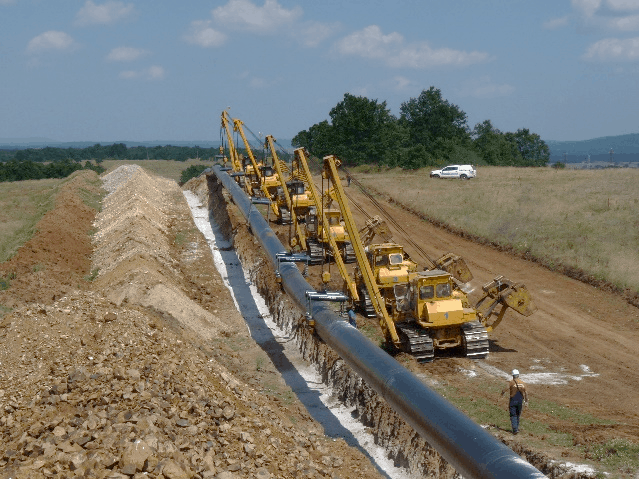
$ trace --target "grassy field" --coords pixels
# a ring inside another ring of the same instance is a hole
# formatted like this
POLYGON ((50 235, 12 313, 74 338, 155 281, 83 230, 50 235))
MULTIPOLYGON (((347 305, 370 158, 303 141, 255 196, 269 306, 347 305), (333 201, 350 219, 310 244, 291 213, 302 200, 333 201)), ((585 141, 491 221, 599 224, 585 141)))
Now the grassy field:
POLYGON ((380 173, 363 170, 353 172, 362 184, 396 200, 415 211, 469 233, 534 256, 550 266, 561 265, 577 268, 619 287, 639 292, 639 169, 575 170, 556 170, 544 168, 479 167, 477 178, 468 181, 431 179, 427 169, 411 172, 393 170, 380 173))
MULTIPOLYGON (((526 441, 526 445, 543 451, 549 448, 572 449, 574 453, 585 458, 585 463, 600 471, 595 477, 621 478, 634 476, 639 467, 639 445, 624 439, 617 439, 586 445, 575 443, 573 435, 560 431, 548 426, 545 416, 553 422, 558 420, 578 425, 603 424, 615 424, 614 422, 599 419, 589 414, 580 412, 551 401, 534 400, 529 410, 524 411, 521 422, 522 430, 530 434, 526 441), (529 418, 534 415, 537 419, 529 418)), ((510 420, 504 409, 482 398, 469 397, 459 388, 445 384, 437 384, 432 387, 479 424, 491 426, 506 431, 510 430, 510 420)), ((494 396, 498 395, 503 384, 492 381, 484 382, 483 387, 494 396)))
POLYGON ((60 179, 45 179, 41 180, 32 180, 17 182, 0 182, 0 263, 9 259, 15 254, 19 247, 31 238, 35 231, 35 225, 54 205, 55 195, 64 180, 60 179))
MULTIPOLYGON (((42 216, 54 206, 55 196, 60 187, 67 179, 46 179, 42 180, 32 180, 17 182, 0 182, 0 263, 8 260, 15 254, 19 247, 31 238, 35 231, 35 226, 42 216)), ((182 171, 192 165, 200 164, 213 165, 211 161, 193 160, 183 162, 164 160, 148 160, 135 162, 123 160, 106 160, 101 164, 109 172, 124 164, 138 164, 152 173, 179 181, 182 171)), ((91 206, 99 209, 99 200, 88 194, 84 201, 91 206)))
POLYGON ((210 161, 192 159, 184 162, 169 160, 144 160, 140 161, 122 160, 106 160, 100 165, 107 169, 107 174, 122 165, 127 164, 136 164, 157 175, 175 180, 177 182, 179 182, 182 171, 193 165, 202 165, 213 166, 214 163, 210 161))

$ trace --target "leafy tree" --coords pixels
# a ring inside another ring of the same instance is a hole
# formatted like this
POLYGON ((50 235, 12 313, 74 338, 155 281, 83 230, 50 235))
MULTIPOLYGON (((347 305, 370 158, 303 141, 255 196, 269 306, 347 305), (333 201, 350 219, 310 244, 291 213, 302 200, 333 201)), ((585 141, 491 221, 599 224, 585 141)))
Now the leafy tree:
POLYGON ((387 107, 386 103, 346 93, 342 101, 330 110, 331 123, 325 120, 297 134, 292 141, 293 146, 305 147, 316 156, 320 157, 330 154, 335 154, 347 164, 352 165, 368 163, 382 163, 387 160, 388 152, 398 143, 395 135, 396 119, 387 107))
POLYGON ((418 98, 412 98, 408 101, 401 104, 399 122, 407 131, 409 144, 413 145, 420 144, 426 146, 432 157, 448 157, 453 150, 453 145, 467 145, 471 142, 467 124, 467 115, 456 105, 452 104, 443 98, 440 90, 432 86, 427 90, 423 90, 418 98))
POLYGON ((293 138, 291 142, 294 147, 301 147, 305 148, 316 156, 321 157, 334 153, 332 139, 332 126, 325 120, 321 122, 313 125, 308 130, 304 130, 300 132, 293 138))
POLYGON ((96 160, 96 165, 93 165, 90 161, 86 161, 84 165, 84 169, 89 169, 95 171, 98 175, 103 173, 107 170, 99 164, 103 161, 101 160, 96 160))
POLYGON ((334 147, 334 153, 348 164, 352 165, 368 163, 380 163, 391 145, 393 124, 396 120, 388 108, 385 101, 380 103, 376 100, 370 100, 366 97, 356 96, 346 93, 343 100, 334 107, 329 113, 331 118, 334 147))
POLYGON ((485 164, 490 165, 505 165, 514 163, 514 157, 518 156, 518 152, 514 148, 512 142, 508 140, 502 132, 493 126, 490 120, 485 120, 484 122, 476 124, 472 132, 473 143, 478 154, 485 164))
POLYGON ((518 153, 514 164, 517 166, 546 166, 550 158, 550 152, 546 143, 542 140, 538 134, 530 133, 529 129, 519 129, 514 133, 506 133, 505 138, 512 143, 518 153))
POLYGON ((210 167, 206 165, 192 165, 182 171, 180 179, 180 185, 182 185, 188 181, 192 178, 199 176, 203 171, 210 167))
MULTIPOLYGON (((114 144, 106 147, 107 151, 106 155, 111 158, 115 158, 120 159, 126 158, 127 148, 123 142, 118 144, 114 144)), ((101 159, 100 157, 95 159, 101 159)))

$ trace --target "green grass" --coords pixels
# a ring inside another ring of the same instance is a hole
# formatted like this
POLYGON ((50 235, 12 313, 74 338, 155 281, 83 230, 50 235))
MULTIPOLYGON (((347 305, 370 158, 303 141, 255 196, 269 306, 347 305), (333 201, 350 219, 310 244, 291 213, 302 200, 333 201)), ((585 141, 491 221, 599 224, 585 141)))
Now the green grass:
POLYGON ((104 160, 100 165, 107 169, 106 175, 121 165, 128 165, 135 164, 156 175, 172 179, 179 183, 182 173, 182 171, 193 165, 205 165, 208 167, 214 165, 213 161, 197 160, 194 159, 182 162, 171 160, 142 160, 138 161, 126 160, 104 160))
POLYGON ((604 466, 608 471, 615 471, 612 477, 638 477, 635 475, 639 469, 639 444, 632 443, 624 439, 615 439, 602 444, 597 444, 589 447, 586 453, 586 457, 604 466))
MULTIPOLYGON (((74 174, 67 178, 61 179, 31 180, 16 182, 8 182, 0 183, 0 264, 12 258, 20 247, 30 239, 36 233, 36 225, 44 215, 54 207, 56 194, 60 191, 60 187, 78 174, 74 174)), ((102 193, 95 193, 85 189, 81 189, 80 194, 85 204, 99 211, 102 193)), ((101 181, 97 178, 92 182, 97 188, 101 188, 101 181)))
MULTIPOLYGON (((600 419, 587 413, 551 401, 532 399, 529 408, 524 409, 521 420, 521 430, 526 433, 526 446, 539 450, 546 450, 549 446, 573 450, 576 455, 584 457, 584 461, 590 463, 609 478, 632 478, 639 469, 639 444, 623 439, 618 439, 586 446, 574 444, 572 434, 555 430, 547 425, 561 421, 568 424, 581 425, 596 424, 613 425, 614 421, 600 419)), ((478 424, 487 425, 506 431, 510 430, 509 416, 503 401, 497 404, 481 397, 464 396, 465 391, 446 383, 440 383, 433 388, 478 424)), ((484 381, 481 387, 485 389, 486 397, 499 397, 501 384, 494 381, 484 381)))
POLYGON ((430 179, 428 169, 411 172, 393 170, 380 173, 360 173, 357 177, 363 184, 397 200, 411 209, 464 231, 532 255, 550 264, 570 266, 587 272, 597 278, 606 280, 619 287, 639 291, 639 189, 635 187, 639 181, 639 169, 580 170, 540 168, 479 167, 477 178, 467 181, 430 179))
POLYGON ((611 425, 616 423, 613 421, 598 418, 590 414, 580 412, 572 408, 567 407, 551 401, 541 400, 536 400, 531 403, 530 408, 532 410, 543 413, 554 418, 571 422, 575 424, 584 425, 594 424, 611 425))
POLYGON ((80 187, 79 194, 83 202, 89 207, 94 209, 99 212, 102 208, 102 200, 106 193, 104 190, 101 190, 101 183, 99 179, 98 181, 100 184, 96 185, 99 189, 100 193, 96 193, 80 187))
POLYGON ((198 231, 196 228, 190 228, 190 229, 183 231, 179 231, 175 234, 175 238, 174 243, 181 246, 187 242, 192 238, 194 233, 198 231))
POLYGON ((6 277, 0 277, 0 291, 6 290, 10 288, 11 283, 11 279, 6 277))
POLYGON ((96 268, 92 270, 90 274, 85 276, 85 281, 90 282, 94 281, 98 275, 99 273, 99 268, 96 268))
POLYGON ((260 356, 256 358, 256 371, 260 371, 263 369, 265 360, 263 357, 260 356))
MULTIPOLYGON (((530 406, 524 410, 521 419, 521 429, 531 435, 527 440, 529 445, 542 449, 553 446, 575 449, 576 454, 582 454, 582 447, 574 446, 572 434, 557 431, 548 426, 549 422, 554 423, 561 421, 577 425, 600 424, 615 424, 614 422, 597 418, 588 413, 584 413, 575 409, 567 407, 551 401, 539 400, 532 400, 530 406), (544 421, 543 416, 549 419, 544 421)), ((502 430, 509 431, 511 427, 509 416, 503 400, 497 404, 487 399, 480 397, 470 397, 456 387, 445 384, 439 384, 433 388, 478 424, 488 425, 502 430)), ((493 381, 484 381, 481 386, 485 390, 487 397, 499 397, 501 384, 493 381)))
POLYGON ((0 320, 7 314, 12 311, 12 308, 7 307, 3 305, 0 305, 0 320))
POLYGON ((376 344, 382 344, 386 342, 383 336, 380 328, 375 325, 364 322, 363 324, 360 319, 358 326, 358 328, 363 335, 367 337, 376 344))
POLYGON ((60 186, 65 181, 58 179, 47 179, 43 180, 32 180, 17 182, 8 182, 0 183, 0 263, 5 262, 15 255, 19 247, 29 240, 35 232, 35 227, 39 220, 54 206, 55 196, 60 186))

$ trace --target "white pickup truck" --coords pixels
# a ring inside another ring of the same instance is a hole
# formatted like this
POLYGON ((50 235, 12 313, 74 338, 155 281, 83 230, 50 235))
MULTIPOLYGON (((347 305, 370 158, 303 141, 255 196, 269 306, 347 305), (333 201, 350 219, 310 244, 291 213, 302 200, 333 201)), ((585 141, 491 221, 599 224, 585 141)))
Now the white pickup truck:
POLYGON ((449 165, 439 170, 435 170, 431 171, 430 176, 432 178, 455 178, 464 179, 464 180, 476 177, 476 171, 472 165, 449 165))

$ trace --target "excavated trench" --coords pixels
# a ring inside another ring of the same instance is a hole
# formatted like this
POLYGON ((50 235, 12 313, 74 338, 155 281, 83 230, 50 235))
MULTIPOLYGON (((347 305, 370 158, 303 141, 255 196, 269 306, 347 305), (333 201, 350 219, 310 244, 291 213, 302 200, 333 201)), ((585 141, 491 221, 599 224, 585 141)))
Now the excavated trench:
POLYGON ((264 299, 275 322, 279 328, 289 332, 296 342, 304 358, 315 366, 321 375, 323 382, 333 389, 335 395, 345 406, 355 408, 354 413, 373 435, 376 444, 382 446, 398 467, 404 467, 412 474, 438 478, 451 478, 456 476, 454 469, 409 426, 369 387, 308 327, 302 313, 288 298, 277 281, 273 270, 261 251, 246 222, 234 208, 227 194, 214 178, 209 177, 209 209, 223 234, 233 241, 233 245, 246 271, 250 272, 250 278, 264 299))
MULTIPOLYGON (((208 176, 209 210, 221 231, 232 243, 245 270, 249 272, 250 278, 265 301, 276 325, 293 337, 304 358, 313 364, 321 375, 323 382, 333 389, 333 394, 347 407, 354 407, 354 414, 368 429, 373 436, 375 443, 384 448, 396 466, 406 468, 411 474, 436 478, 446 478, 459 477, 455 470, 420 436, 328 346, 309 328, 301 311, 287 297, 277 280, 273 270, 245 221, 222 186, 213 176, 208 176)), ((539 452, 530 450, 517 443, 507 443, 513 450, 546 475, 553 478, 588 478, 592 475, 579 473, 539 452)))

